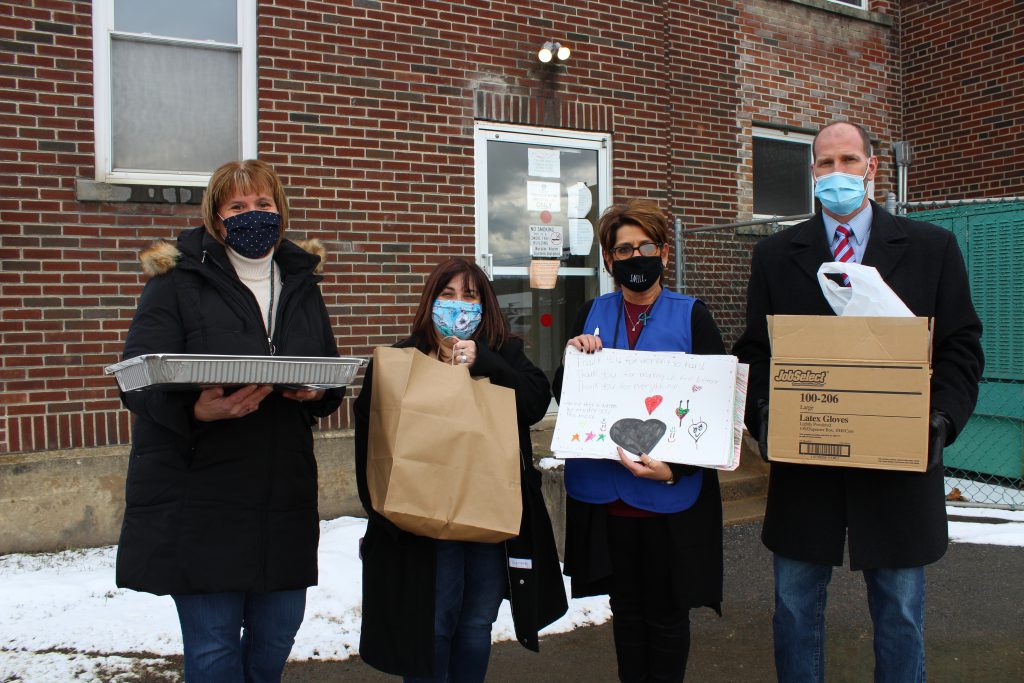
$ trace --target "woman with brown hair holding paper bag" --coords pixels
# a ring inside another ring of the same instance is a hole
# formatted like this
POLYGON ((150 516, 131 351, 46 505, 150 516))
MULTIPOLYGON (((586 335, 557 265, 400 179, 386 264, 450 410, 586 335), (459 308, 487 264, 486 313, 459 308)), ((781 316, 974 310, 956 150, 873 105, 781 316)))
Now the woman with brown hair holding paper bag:
MULTIPOLYGON (((395 346, 415 349, 440 363, 466 367, 473 377, 487 377, 493 385, 514 389, 519 452, 522 513, 518 536, 496 543, 435 539, 404 531, 376 511, 367 478, 368 455, 380 421, 371 421, 374 363, 368 367, 360 394, 355 403, 356 473, 360 498, 369 518, 362 545, 363 591, 360 655, 368 664, 385 672, 404 676, 407 681, 484 681, 490 652, 491 628, 503 597, 511 599, 517 639, 527 648, 538 651, 537 631, 565 613, 567 606, 552 530, 541 492, 541 476, 533 465, 529 427, 544 416, 550 403, 550 388, 544 374, 525 357, 522 340, 512 335, 484 271, 468 260, 450 259, 437 266, 427 280, 413 324, 412 335, 395 346)), ((453 450, 460 434, 449 425, 453 450)))
MULTIPOLYGON (((613 633, 620 680, 668 683, 684 680, 690 642, 689 609, 706 605, 720 612, 723 578, 722 506, 716 470, 665 462, 644 453, 627 453, 620 447, 617 452, 621 461, 576 458, 565 461, 566 515, 565 572, 570 577, 573 598, 608 593, 613 617, 613 633)), ((725 355, 722 337, 708 309, 699 300, 664 289, 660 280, 669 258, 668 218, 653 201, 635 200, 608 208, 599 219, 599 234, 605 265, 620 289, 587 302, 577 315, 568 344, 585 353, 599 353, 604 348, 725 355)), ((555 396, 561 396, 562 367, 555 375, 555 396)))

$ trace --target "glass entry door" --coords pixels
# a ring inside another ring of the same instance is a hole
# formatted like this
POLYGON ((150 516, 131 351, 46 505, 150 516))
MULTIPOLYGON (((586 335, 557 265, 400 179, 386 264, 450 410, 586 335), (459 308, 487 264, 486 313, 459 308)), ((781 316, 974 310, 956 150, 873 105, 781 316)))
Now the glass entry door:
POLYGON ((602 268, 597 233, 597 219, 610 200, 609 135, 478 123, 476 131, 476 194, 477 260, 492 280, 503 311, 514 333, 526 339, 526 355, 552 379, 559 364, 566 339, 582 303, 610 289, 611 283, 602 268), (530 263, 536 259, 551 267, 558 260, 558 277, 553 289, 531 288, 530 263), (588 241, 586 220, 594 233, 588 241))

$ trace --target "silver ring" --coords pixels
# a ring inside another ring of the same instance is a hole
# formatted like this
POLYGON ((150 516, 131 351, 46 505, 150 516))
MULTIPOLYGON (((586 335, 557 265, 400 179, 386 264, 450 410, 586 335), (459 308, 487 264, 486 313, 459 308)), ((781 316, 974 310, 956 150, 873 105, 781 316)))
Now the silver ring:
POLYGON ((463 363, 467 363, 468 358, 467 357, 466 355, 461 355, 460 358, 460 362, 463 363))

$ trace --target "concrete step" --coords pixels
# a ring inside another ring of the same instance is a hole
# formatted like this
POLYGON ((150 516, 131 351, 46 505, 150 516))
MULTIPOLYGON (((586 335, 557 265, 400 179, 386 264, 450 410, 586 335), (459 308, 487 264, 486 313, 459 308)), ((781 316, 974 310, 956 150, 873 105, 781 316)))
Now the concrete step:
MULTIPOLYGON (((768 478, 767 470, 757 466, 749 466, 741 459, 741 467, 733 472, 719 472, 719 478, 723 502, 745 499, 755 497, 763 497, 767 494, 768 478)), ((753 455, 761 465, 759 456, 753 455)))
POLYGON ((763 521, 766 498, 762 496, 723 502, 723 526, 727 526, 752 522, 763 521))
POLYGON ((741 448, 740 468, 732 472, 721 472, 720 476, 723 504, 723 522, 725 526, 763 520, 768 484, 769 465, 762 460, 755 440, 744 431, 744 439, 741 448))

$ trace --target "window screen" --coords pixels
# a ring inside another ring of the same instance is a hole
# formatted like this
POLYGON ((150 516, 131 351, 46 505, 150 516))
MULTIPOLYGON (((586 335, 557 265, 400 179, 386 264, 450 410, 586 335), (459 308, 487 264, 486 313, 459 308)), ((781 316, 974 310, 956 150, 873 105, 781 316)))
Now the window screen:
POLYGON ((209 172, 226 162, 240 157, 239 105, 239 52, 135 41, 115 38, 111 46, 111 69, 112 167, 116 170, 147 170, 154 169, 184 172, 209 172))
POLYGON ((255 56, 256 0, 95 0, 93 6, 97 104, 96 130, 97 180, 104 182, 181 182, 198 185, 223 163, 255 154, 256 61, 255 56))
POLYGON ((805 142, 801 142, 762 137, 753 137, 753 157, 754 213, 760 215, 791 216, 811 213, 811 146, 805 142))

